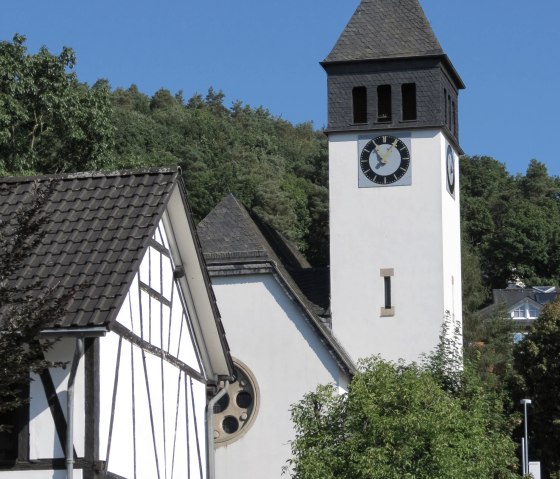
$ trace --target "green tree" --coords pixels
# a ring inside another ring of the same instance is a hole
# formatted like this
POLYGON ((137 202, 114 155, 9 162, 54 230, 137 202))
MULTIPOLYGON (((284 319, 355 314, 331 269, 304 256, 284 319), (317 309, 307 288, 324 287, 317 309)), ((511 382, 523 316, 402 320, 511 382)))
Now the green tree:
POLYGON ((174 94, 162 88, 150 98, 138 92, 137 88, 133 86, 126 90, 118 89, 112 95, 114 109, 115 145, 113 157, 106 167, 114 168, 178 164, 182 168, 196 219, 201 220, 226 194, 233 193, 247 206, 293 242, 316 264, 328 263, 327 151, 326 138, 308 123, 293 125, 280 118, 274 118, 264 107, 253 108, 236 100, 229 109, 224 103, 225 95, 211 88, 205 96, 195 95, 185 103, 181 93, 174 94))
MULTIPOLYGON (((484 285, 489 288, 503 288, 511 279, 520 278, 528 286, 542 283, 560 283, 560 179, 549 176, 545 165, 535 160, 531 161, 525 174, 514 177, 507 173, 504 165, 489 157, 462 157, 461 162, 461 208, 463 237, 466 243, 472 247, 471 251, 478 256, 484 285)), ((472 276, 466 276, 464 288, 469 289, 468 281, 472 281, 472 276)))
POLYGON ((560 396, 560 298, 544 307, 539 317, 530 327, 527 335, 514 350, 514 366, 517 374, 514 386, 514 395, 516 402, 523 398, 532 398, 532 404, 529 410, 529 439, 531 459, 540 460, 546 477, 560 477, 560 457, 557 453, 560 449, 560 404, 558 400, 560 396))
POLYGON ((352 380, 347 394, 339 394, 333 386, 321 386, 292 407, 292 416, 297 434, 291 444, 293 456, 284 470, 296 479, 404 479, 433 479, 508 478, 519 477, 513 472, 518 462, 515 456, 515 445, 509 437, 510 423, 503 411, 499 397, 486 391, 475 376, 467 372, 455 372, 461 380, 451 390, 442 383, 439 367, 397 364, 374 358, 361 362, 360 370, 352 380))
POLYGON ((513 338, 516 326, 504 310, 500 310, 493 315, 484 318, 474 312, 464 316, 464 355, 470 366, 479 376, 485 388, 503 394, 508 394, 508 387, 514 373, 513 366, 513 351, 514 347, 513 338))
POLYGON ((44 354, 52 347, 52 341, 38 341, 38 333, 48 324, 62 317, 66 311, 66 306, 74 292, 60 296, 54 289, 43 289, 38 282, 14 284, 13 275, 18 272, 33 253, 42 238, 42 229, 46 220, 44 209, 45 202, 51 193, 53 183, 40 186, 36 184, 33 194, 29 195, 28 201, 21 205, 9 215, 2 215, 9 220, 0 223, 0 328, 2 332, 0 335, 0 433, 7 433, 7 424, 1 424, 1 420, 28 400, 22 393, 31 380, 30 373, 39 373, 46 368, 56 365, 45 360, 44 354))
POLYGON ((35 54, 28 54, 24 36, 15 34, 12 42, 0 41, 0 171, 11 173, 73 171, 99 168, 110 149, 112 132, 109 90, 107 82, 99 81, 92 87, 79 83, 73 69, 76 60, 74 52, 69 48, 63 48, 59 55, 53 55, 44 46, 35 54))

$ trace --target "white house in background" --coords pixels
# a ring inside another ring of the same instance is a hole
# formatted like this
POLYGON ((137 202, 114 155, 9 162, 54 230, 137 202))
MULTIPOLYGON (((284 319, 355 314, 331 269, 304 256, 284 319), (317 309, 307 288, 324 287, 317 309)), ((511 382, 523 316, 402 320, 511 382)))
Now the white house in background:
POLYGON ((511 283, 506 289, 493 289, 493 303, 478 312, 484 317, 488 317, 503 311, 516 324, 520 331, 522 331, 539 317, 541 311, 545 305, 555 300, 560 292, 555 286, 536 286, 529 288, 519 285, 515 283, 511 283))
POLYGON ((47 370, 30 384, 30 406, 13 417, 16 428, 12 435, 3 434, 0 462, 0 479, 16 478, 37 479, 74 477, 79 479, 108 478, 207 478, 212 467, 212 437, 206 435, 207 391, 232 378, 233 368, 227 344, 203 262, 179 169, 158 169, 135 172, 120 172, 108 174, 75 174, 55 177, 2 179, 0 183, 0 219, 9 222, 16 210, 30 201, 35 181, 51 185, 52 191, 44 206, 47 216, 40 243, 25 265, 12 280, 22 285, 38 278, 42 287, 55 287, 61 293, 76 285, 84 285, 70 303, 64 317, 44 330, 41 336, 60 339, 47 355, 48 360, 65 362, 68 366, 47 370))
POLYGON ((282 468, 291 456, 290 441, 294 434, 289 407, 320 384, 333 383, 345 390, 355 368, 350 358, 332 335, 324 317, 328 314, 329 290, 328 269, 312 269, 295 248, 255 216, 251 216, 233 195, 229 195, 198 225, 198 232, 236 367, 238 380, 216 405, 214 412, 214 430, 216 445, 216 479, 256 479, 280 477, 282 468))

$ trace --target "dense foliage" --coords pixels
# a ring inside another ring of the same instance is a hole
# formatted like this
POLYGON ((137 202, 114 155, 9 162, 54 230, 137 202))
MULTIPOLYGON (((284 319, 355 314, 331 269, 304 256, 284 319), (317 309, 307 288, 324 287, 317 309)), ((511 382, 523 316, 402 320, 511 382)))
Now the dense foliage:
MULTIPOLYGON (((53 344, 48 341, 38 341, 37 334, 51 321, 55 321, 63 315, 71 294, 62 297, 54 295, 54 291, 48 289, 40 290, 40 285, 32 281, 26 284, 15 284, 9 280, 11 275, 21 269, 24 262, 33 251, 41 238, 41 228, 45 221, 43 205, 50 192, 50 184, 45 187, 37 187, 29 202, 13 212, 10 220, 0 224, 0 375, 0 415, 5 418, 5 413, 16 410, 25 400, 22 393, 31 380, 30 372, 40 373, 44 368, 54 365, 45 360, 44 354, 53 344)), ((0 422, 0 433, 6 428, 0 422)))
POLYGON ((461 207, 463 235, 467 244, 476 250, 485 286, 496 288, 504 288, 510 280, 519 279, 527 285, 550 284, 560 284, 560 178, 549 176, 545 165, 535 160, 531 160, 525 175, 512 176, 506 170, 504 165, 489 157, 462 157, 461 162, 461 207))
POLYGON ((39 171, 74 171, 78 169, 95 169, 101 165, 109 150, 112 127, 110 116, 109 90, 106 83, 100 82, 91 88, 79 83, 75 74, 71 71, 76 61, 74 51, 65 47, 57 57, 43 47, 34 55, 28 55, 24 36, 15 35, 12 42, 0 41, 0 171, 16 173, 39 171))
POLYGON ((529 439, 531 459, 541 460, 545 477, 560 478, 560 457, 558 453, 560 449, 560 404, 558 399, 560 395, 560 298, 555 301, 545 306, 539 317, 531 326, 526 337, 516 348, 514 352, 514 363, 516 374, 514 388, 514 392, 516 403, 523 398, 532 398, 532 404, 529 408, 529 439))
POLYGON ((514 478, 516 468, 515 445, 510 438, 511 425, 504 414, 499 397, 481 387, 476 376, 466 372, 456 374, 459 380, 452 389, 430 366, 396 364, 372 357, 362 363, 359 371, 350 384, 348 394, 340 395, 333 386, 321 386, 314 392, 308 394, 292 408, 292 417, 295 424, 296 436, 292 443, 293 456, 285 470, 295 479, 403 479, 514 478))
POLYGON ((263 108, 251 108, 236 101, 230 109, 224 106, 224 94, 210 89, 205 97, 195 95, 185 103, 181 94, 173 95, 168 90, 159 90, 150 99, 133 86, 126 90, 118 89, 111 95, 114 106, 115 144, 112 166, 119 168, 152 165, 172 164, 181 166, 196 218, 202 219, 223 197, 232 192, 247 206, 256 212, 295 243, 314 261, 326 263, 328 250, 327 181, 326 139, 322 133, 314 131, 310 123, 294 126, 282 119, 273 117, 263 108))
MULTIPOLYGON (((134 87, 111 91, 106 81, 99 81, 92 87, 79 83, 73 69, 76 60, 73 50, 66 48, 57 56, 42 47, 37 54, 28 54, 24 36, 16 35, 12 42, 0 42, 0 173, 11 174, 178 165, 182 167, 196 218, 200 220, 230 191, 296 244, 314 264, 328 264, 328 166, 326 137, 309 123, 295 125, 274 116, 261 107, 253 108, 238 101, 226 107, 223 93, 210 89, 205 96, 196 95, 185 101, 181 92, 173 94, 163 88, 149 97, 134 87)), ((461 161, 461 201, 464 239, 463 258, 465 304, 467 311, 477 310, 487 299, 489 288, 502 288, 512 277, 520 277, 526 284, 547 283, 558 284, 560 276, 560 179, 549 176, 543 163, 532 160, 525 176, 511 176, 502 164, 489 157, 463 157, 461 161)))

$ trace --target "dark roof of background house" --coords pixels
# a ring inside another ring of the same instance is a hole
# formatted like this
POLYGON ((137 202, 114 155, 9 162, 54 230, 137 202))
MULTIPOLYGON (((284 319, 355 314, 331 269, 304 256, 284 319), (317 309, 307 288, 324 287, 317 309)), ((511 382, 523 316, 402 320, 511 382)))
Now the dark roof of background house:
POLYGON ((503 289, 493 289, 493 303, 480 311, 480 314, 485 315, 489 315, 501 308, 511 309, 513 306, 526 299, 531 300, 543 306, 557 298, 559 291, 555 288, 549 287, 545 289, 542 287, 529 288, 513 287, 503 289))
POLYGON ((361 61, 439 55, 445 55, 420 5, 417 0, 362 0, 330 53, 324 62, 361 61))
POLYGON ((51 185, 52 191, 44 206, 46 220, 42 228, 42 239, 23 267, 9 279, 13 284, 23 286, 37 280, 42 288, 54 287, 58 295, 69 291, 76 285, 83 286, 68 303, 67 312, 60 321, 49 326, 65 328, 75 327, 108 326, 114 320, 134 275, 180 175, 178 168, 108 173, 81 173, 43 177, 0 178, 0 220, 12 222, 14 213, 31 201, 35 185, 51 185))

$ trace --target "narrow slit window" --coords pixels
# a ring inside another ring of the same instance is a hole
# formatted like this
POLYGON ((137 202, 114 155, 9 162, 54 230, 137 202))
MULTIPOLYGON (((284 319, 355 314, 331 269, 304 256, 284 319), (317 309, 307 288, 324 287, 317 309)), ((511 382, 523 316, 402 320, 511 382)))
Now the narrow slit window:
POLYGON ((447 126, 448 123, 447 114, 448 107, 447 109, 447 91, 448 90, 444 89, 444 122, 447 126))
POLYGON ((401 88, 402 92, 402 118, 404 121, 413 120, 417 120, 416 83, 410 83, 408 84, 403 84, 401 88))
POLYGON ((382 85, 377 87, 377 122, 390 122, 392 119, 392 108, 391 89, 391 85, 382 85))
POLYGON ((457 135, 457 118, 456 107, 455 102, 452 102, 452 130, 455 135, 457 135))
POLYGON ((450 128, 451 128, 451 99, 450 95, 448 95, 447 100, 447 114, 448 122, 447 122, 450 128))
POLYGON ((383 280, 383 285, 384 291, 383 304, 380 309, 380 317, 391 317, 395 315, 395 308, 393 304, 392 293, 392 278, 394 275, 394 268, 382 268, 380 271, 380 275, 383 280))
POLYGON ((391 277, 389 276, 385 276, 384 279, 384 288, 385 304, 384 308, 389 310, 392 306, 391 289, 391 277))
POLYGON ((366 87, 360 86, 362 87, 354 87, 352 91, 353 107, 353 123, 367 123, 367 91, 366 87))

